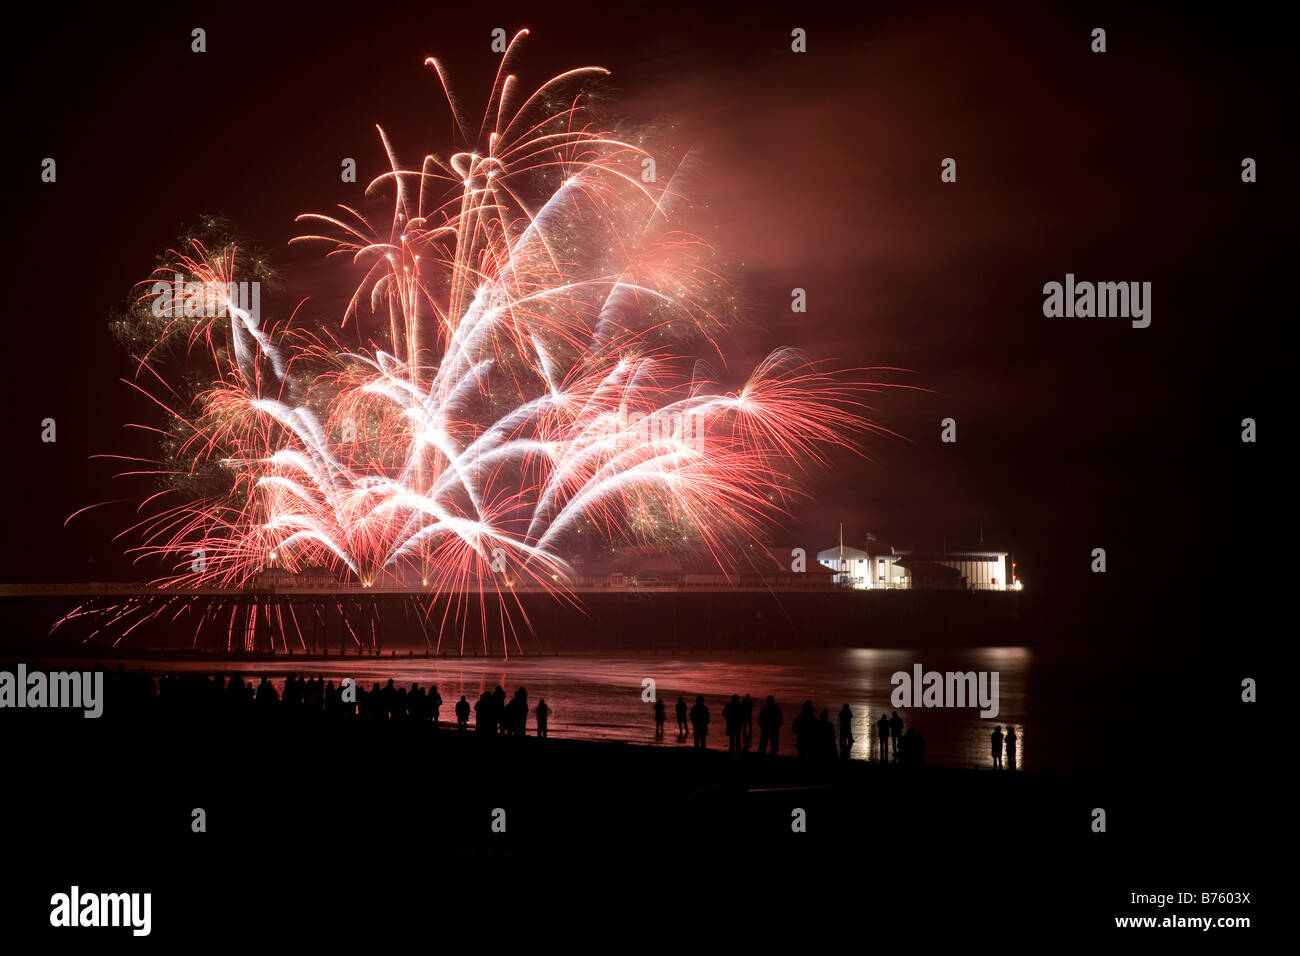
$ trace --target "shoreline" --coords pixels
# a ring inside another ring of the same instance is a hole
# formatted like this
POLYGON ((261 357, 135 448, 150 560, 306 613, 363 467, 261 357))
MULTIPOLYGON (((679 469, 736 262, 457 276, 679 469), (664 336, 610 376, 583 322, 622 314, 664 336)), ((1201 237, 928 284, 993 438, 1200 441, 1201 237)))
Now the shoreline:
MULTIPOLYGON (((84 682, 105 685, 89 708, 148 719, 175 717, 195 724, 295 720, 306 728, 323 719, 349 724, 391 720, 394 725, 428 726, 433 714, 425 691, 441 688, 441 731, 455 733, 457 699, 463 696, 470 709, 471 733, 477 733, 479 705, 494 686, 522 694, 528 737, 537 736, 537 701, 547 700, 552 738, 673 750, 692 750, 693 726, 679 736, 674 701, 689 709, 702 696, 709 710, 710 750, 728 751, 724 725, 728 699, 735 695, 752 701, 749 749, 755 755, 761 742, 762 705, 770 693, 783 716, 779 739, 787 754, 794 754, 800 700, 825 718, 810 725, 815 749, 825 748, 837 760, 892 765, 899 760, 879 744, 876 724, 891 705, 887 675, 903 665, 896 661, 813 648, 798 654, 699 654, 669 658, 659 655, 571 655, 487 660, 415 656, 340 659, 335 657, 259 659, 124 655, 115 659, 51 658, 0 665, 0 673, 85 674, 84 682), (656 686, 666 722, 657 734, 650 695, 656 686), (351 687, 351 700, 344 700, 343 688, 351 687)), ((951 708, 935 713, 919 705, 902 711, 903 760, 915 748, 930 767, 980 768, 994 722, 951 708)), ((1021 690, 1003 702, 1004 723, 1025 727, 1027 716, 1021 690)), ((1027 750, 1014 747, 1022 769, 1026 769, 1027 750)), ((517 699, 510 706, 511 720, 518 720, 517 699)), ((1003 649, 1002 655, 1020 656, 1017 649, 1003 649)), ((493 710, 486 709, 483 720, 492 722, 493 710)), ((978 669, 988 661, 965 661, 978 669)))
POLYGON ((241 907, 277 919, 286 898, 340 918, 372 897, 379 912, 423 912, 431 892, 460 905, 492 898, 524 878, 544 878, 553 898, 625 897, 635 885, 705 880, 710 888, 778 880, 784 892, 804 894, 834 872, 860 897, 884 880, 903 886, 944 885, 976 915, 987 893, 1011 894, 1025 912, 1095 911, 1119 873, 1138 880, 1153 867, 1178 875, 1239 850, 1237 831, 1188 842, 1207 805, 1235 791, 1237 779, 1164 763, 1136 776, 1121 769, 1009 772, 944 766, 902 767, 857 760, 799 758, 609 741, 504 736, 415 723, 305 717, 185 721, 157 715, 86 720, 79 713, 8 709, 0 715, 10 762, 29 783, 14 794, 15 850, 36 863, 29 879, 42 903, 75 872, 79 886, 151 887, 158 912, 178 926, 207 911, 205 901, 237 894, 241 907), (1093 807, 1107 807, 1115 835, 1099 835, 1089 827, 1093 807), (320 880, 293 884, 303 860, 320 880), (1068 897, 1057 869, 1060 859, 1071 860, 1068 897), (1197 797, 1170 804, 1169 786, 1197 797), (205 832, 191 829, 197 808, 204 810, 205 832), (401 884, 385 878, 400 866, 401 884))

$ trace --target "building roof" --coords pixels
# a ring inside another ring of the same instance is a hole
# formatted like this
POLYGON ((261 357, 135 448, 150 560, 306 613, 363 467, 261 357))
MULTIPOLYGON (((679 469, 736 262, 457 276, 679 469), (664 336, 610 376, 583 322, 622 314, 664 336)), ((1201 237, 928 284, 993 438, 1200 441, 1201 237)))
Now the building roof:
POLYGON ((829 549, 819 552, 817 556, 817 561, 829 561, 842 559, 849 560, 866 560, 871 557, 867 552, 853 547, 837 545, 829 549))
POLYGON ((942 561, 953 561, 975 557, 1005 557, 1009 555, 1008 551, 979 549, 966 549, 964 550, 932 551, 904 551, 899 554, 911 556, 914 560, 942 561))

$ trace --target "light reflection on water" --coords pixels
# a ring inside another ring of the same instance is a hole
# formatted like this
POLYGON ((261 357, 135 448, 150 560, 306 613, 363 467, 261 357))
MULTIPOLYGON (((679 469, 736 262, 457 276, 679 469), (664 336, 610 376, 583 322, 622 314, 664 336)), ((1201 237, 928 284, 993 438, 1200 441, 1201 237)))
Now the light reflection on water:
POLYGON ((874 722, 896 710, 890 702, 891 674, 922 664, 925 671, 997 671, 999 675, 999 712, 996 718, 981 719, 977 708, 897 708, 906 728, 914 724, 925 739, 927 764, 991 767, 990 736, 995 725, 1016 727, 1019 768, 1030 767, 1029 674, 1033 656, 1029 648, 1015 647, 936 653, 899 650, 858 649, 758 654, 721 654, 703 658, 557 656, 516 658, 509 660, 446 658, 357 658, 316 660, 128 662, 127 667, 143 666, 154 675, 170 670, 267 675, 280 691, 288 673, 336 681, 352 675, 364 689, 392 678, 398 687, 438 685, 443 701, 442 720, 454 726, 454 705, 463 693, 472 703, 499 684, 512 696, 517 686, 528 688, 530 734, 535 733, 534 709, 541 698, 551 707, 551 736, 671 746, 690 746, 677 740, 674 706, 679 694, 692 706, 696 694, 703 694, 711 714, 709 748, 727 749, 720 710, 732 694, 749 695, 756 701, 753 749, 758 747, 757 710, 771 693, 782 710, 781 753, 794 753, 790 727, 804 700, 811 699, 817 714, 826 708, 838 731, 839 708, 847 702, 853 714, 852 758, 879 760, 874 722), (652 704, 642 701, 642 681, 651 677, 668 713, 664 737, 656 742, 652 704))

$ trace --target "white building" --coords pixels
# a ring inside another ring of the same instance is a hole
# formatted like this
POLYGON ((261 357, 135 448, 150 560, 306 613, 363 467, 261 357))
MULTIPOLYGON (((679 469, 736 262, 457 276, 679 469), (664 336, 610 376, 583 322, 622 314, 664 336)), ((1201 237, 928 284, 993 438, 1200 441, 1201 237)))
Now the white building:
POLYGON ((872 540, 866 550, 840 545, 820 552, 817 557, 819 563, 835 572, 835 583, 859 589, 955 588, 965 590, 1007 590, 1016 588, 1008 572, 1009 553, 1000 551, 956 551, 937 553, 902 551, 877 545, 872 540))
POLYGON ((898 563, 899 556, 891 551, 874 554, 860 549, 840 545, 821 552, 816 556, 819 563, 835 572, 835 583, 859 589, 904 588, 909 587, 909 575, 905 568, 898 563))
POLYGON ((903 562, 915 564, 925 563, 953 569, 960 575, 961 587, 966 590, 1008 590, 1010 584, 1008 574, 1009 557, 1006 551, 952 551, 940 553, 903 552, 903 562))

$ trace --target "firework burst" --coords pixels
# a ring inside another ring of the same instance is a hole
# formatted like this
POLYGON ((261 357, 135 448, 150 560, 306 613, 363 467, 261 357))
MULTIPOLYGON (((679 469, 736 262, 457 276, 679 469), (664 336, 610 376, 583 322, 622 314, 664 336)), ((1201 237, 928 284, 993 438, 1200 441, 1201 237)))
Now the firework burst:
POLYGON ((478 129, 455 105, 438 61, 425 61, 442 85, 467 148, 405 167, 379 129, 391 168, 368 184, 367 199, 392 201, 380 221, 351 207, 298 217, 310 231, 293 241, 319 243, 357 278, 338 327, 353 325, 365 348, 343 349, 332 333, 266 323, 238 292, 240 260, 236 246, 211 251, 196 241, 161 271, 179 275, 154 344, 181 339, 187 356, 206 355, 215 370, 188 401, 156 371, 146 350, 134 383, 171 412, 169 467, 151 469, 186 478, 205 468, 227 476, 219 492, 180 500, 175 486, 153 497, 139 525, 140 552, 173 569, 157 582, 171 588, 246 587, 270 561, 292 571, 321 565, 362 586, 413 586, 460 601, 525 589, 539 587, 571 600, 566 584, 575 534, 640 544, 688 538, 711 552, 722 567, 789 505, 797 475, 869 425, 855 397, 861 389, 783 350, 770 355, 739 388, 725 389, 699 353, 722 365, 728 291, 711 267, 709 246, 677 225, 690 205, 680 182, 693 163, 689 155, 668 176, 645 174, 656 165, 644 146, 593 126, 580 87, 606 71, 591 67, 565 72, 526 96, 508 68, 523 30, 507 49, 478 129))

